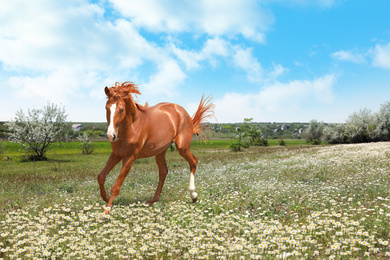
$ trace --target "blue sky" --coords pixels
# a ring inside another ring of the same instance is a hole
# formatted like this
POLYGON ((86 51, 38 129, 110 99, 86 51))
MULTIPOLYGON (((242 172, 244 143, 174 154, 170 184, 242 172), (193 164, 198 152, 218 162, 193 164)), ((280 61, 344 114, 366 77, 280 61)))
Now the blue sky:
POLYGON ((139 85, 142 95, 138 97, 140 103, 147 102, 151 105, 161 102, 171 102, 180 104, 192 114, 195 110, 203 93, 214 95, 215 113, 219 122, 239 122, 251 117, 257 122, 307 122, 313 119, 326 122, 345 122, 349 115, 365 107, 377 112, 380 105, 390 100, 390 2, 386 0, 371 1, 361 0, 270 0, 256 1, 252 0, 184 1, 161 0, 157 1, 102 0, 90 1, 13 0, 2 1, 0 13, 0 89, 0 122, 12 119, 18 109, 42 108, 49 101, 65 107, 70 122, 105 122, 105 103, 104 86, 112 86, 115 82, 132 81, 139 85))

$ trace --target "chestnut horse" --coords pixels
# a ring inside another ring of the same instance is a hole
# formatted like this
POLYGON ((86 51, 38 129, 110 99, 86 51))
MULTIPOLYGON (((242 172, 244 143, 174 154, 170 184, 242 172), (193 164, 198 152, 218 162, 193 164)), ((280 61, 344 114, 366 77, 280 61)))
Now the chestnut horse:
POLYGON ((194 134, 202 134, 202 124, 208 117, 214 117, 214 106, 211 102, 211 98, 202 98, 195 115, 191 118, 184 108, 176 104, 170 103, 160 103, 152 107, 142 106, 135 102, 131 94, 140 94, 138 89, 132 82, 125 82, 121 84, 117 82, 112 88, 105 87, 105 92, 108 98, 106 105, 106 113, 108 125, 107 136, 111 144, 112 152, 104 168, 97 178, 100 188, 100 193, 104 201, 108 203, 104 213, 109 214, 114 199, 119 193, 121 186, 129 172, 133 163, 136 159, 155 156, 159 171, 159 182, 154 197, 147 202, 150 204, 159 201, 163 186, 168 170, 165 158, 166 151, 174 141, 179 154, 188 161, 190 168, 190 179, 189 190, 192 201, 196 203, 198 196, 195 191, 194 176, 198 159, 190 150, 191 141, 194 134), (118 177, 112 187, 110 197, 106 192, 104 185, 107 175, 122 159, 122 168, 118 177))

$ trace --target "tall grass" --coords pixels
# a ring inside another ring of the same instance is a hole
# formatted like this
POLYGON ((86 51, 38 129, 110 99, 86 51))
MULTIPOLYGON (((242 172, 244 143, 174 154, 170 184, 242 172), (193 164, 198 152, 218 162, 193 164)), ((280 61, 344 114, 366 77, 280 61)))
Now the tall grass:
MULTIPOLYGON (((200 201, 192 205, 188 192, 189 166, 176 152, 167 152, 168 175, 160 201, 149 207, 143 203, 152 197, 158 182, 157 167, 153 158, 137 160, 123 185, 120 194, 116 199, 110 217, 103 223, 100 218, 105 203, 100 199, 96 176, 104 166, 109 154, 104 151, 82 156, 78 153, 52 153, 47 162, 22 162, 18 160, 0 161, 0 258, 48 258, 55 257, 59 259, 93 258, 102 259, 254 259, 258 258, 275 259, 282 258, 381 259, 390 257, 389 239, 390 221, 389 185, 390 143, 328 146, 289 146, 286 139, 287 146, 254 147, 240 153, 230 152, 226 148, 193 146, 192 150, 200 159, 197 170, 195 182, 200 201)), ((120 170, 119 164, 108 177, 106 187, 110 189, 120 170)))

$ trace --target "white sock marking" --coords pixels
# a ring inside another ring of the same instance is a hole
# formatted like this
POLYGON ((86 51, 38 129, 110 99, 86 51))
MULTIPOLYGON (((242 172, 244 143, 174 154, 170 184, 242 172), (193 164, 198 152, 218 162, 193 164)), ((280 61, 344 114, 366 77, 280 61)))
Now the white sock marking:
POLYGON ((197 198, 197 193, 195 191, 194 176, 194 174, 192 173, 190 173, 190 180, 189 189, 190 195, 192 200, 193 199, 197 198))

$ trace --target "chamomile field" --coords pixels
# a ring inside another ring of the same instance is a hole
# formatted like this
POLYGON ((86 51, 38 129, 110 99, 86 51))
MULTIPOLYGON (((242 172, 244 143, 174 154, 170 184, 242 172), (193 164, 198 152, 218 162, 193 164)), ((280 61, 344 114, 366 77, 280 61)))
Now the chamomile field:
MULTIPOLYGON (((247 149, 243 152, 231 152, 226 148, 215 146, 192 145, 193 153, 200 158, 195 178, 196 191, 199 195, 199 201, 192 204, 188 193, 189 167, 176 151, 166 153, 169 171, 160 201, 148 207, 144 202, 153 196, 158 182, 157 166, 153 158, 140 160, 136 162, 124 183, 109 216, 103 221, 101 217, 105 204, 100 197, 96 176, 104 166, 110 151, 103 147, 90 155, 81 155, 68 147, 68 152, 53 151, 45 162, 22 162, 11 149, 11 155, 0 162, 0 258, 5 259, 345 259, 390 259, 390 142, 353 145, 315 146, 306 145, 258 147, 247 149)), ((106 187, 109 191, 120 170, 120 164, 107 177, 106 187)))

